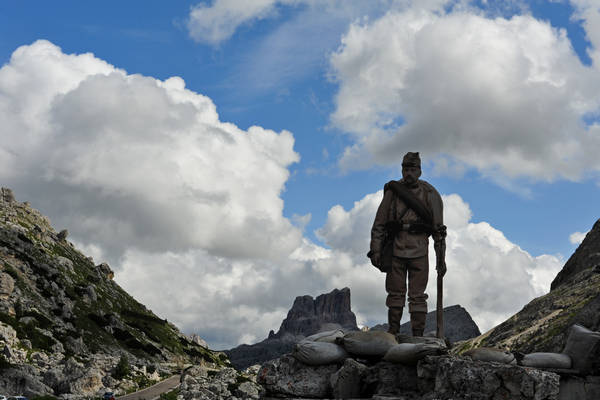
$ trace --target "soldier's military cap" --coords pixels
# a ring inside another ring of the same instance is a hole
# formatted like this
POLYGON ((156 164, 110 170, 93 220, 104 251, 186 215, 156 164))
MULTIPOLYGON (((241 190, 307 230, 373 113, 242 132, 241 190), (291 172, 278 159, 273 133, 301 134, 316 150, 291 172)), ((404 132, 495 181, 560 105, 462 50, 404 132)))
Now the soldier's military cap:
POLYGON ((419 152, 408 152, 404 157, 402 162, 402 166, 409 167, 421 167, 421 162, 419 154, 419 152))

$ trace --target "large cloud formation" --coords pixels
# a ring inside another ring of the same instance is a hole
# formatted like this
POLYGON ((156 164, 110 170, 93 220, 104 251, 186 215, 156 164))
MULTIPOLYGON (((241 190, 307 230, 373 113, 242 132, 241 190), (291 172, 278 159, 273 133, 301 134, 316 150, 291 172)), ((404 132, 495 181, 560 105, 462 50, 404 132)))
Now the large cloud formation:
POLYGON ((340 85, 331 122, 354 137, 354 145, 348 148, 340 161, 345 168, 396 163, 408 147, 422 149, 429 159, 437 158, 437 162, 459 168, 474 168, 499 180, 523 177, 550 181, 556 179, 579 179, 587 172, 600 171, 600 125, 585 125, 583 118, 599 111, 599 90, 597 50, 600 38, 593 22, 598 18, 597 8, 588 5, 578 7, 592 45, 593 66, 583 65, 574 51, 564 29, 557 29, 528 15, 490 18, 482 15, 482 11, 463 7, 449 11, 432 12, 413 6, 401 11, 392 11, 377 20, 352 24, 342 40, 341 46, 331 57, 332 76, 340 85))
POLYGON ((0 128, 3 140, 0 179, 19 188, 24 195, 46 193, 36 197, 50 213, 63 216, 57 223, 77 228, 80 241, 101 244, 113 255, 112 262, 132 245, 146 251, 174 251, 200 247, 215 255, 231 257, 283 257, 298 246, 302 234, 282 216, 283 202, 279 196, 289 175, 287 166, 300 159, 293 149, 294 139, 290 132, 277 133, 255 126, 244 132, 232 124, 220 122, 214 105, 210 99, 186 89, 181 78, 175 77, 162 81, 138 75, 128 75, 90 54, 67 55, 48 41, 39 41, 14 51, 9 63, 0 70, 0 114, 4 123, 0 128))
MULTIPOLYGON (((208 98, 185 88, 183 79, 175 77, 163 81, 139 75, 131 75, 89 54, 67 55, 51 42, 41 40, 16 50, 8 63, 0 69, 0 182, 15 189, 18 199, 27 200, 52 217, 55 228, 68 228, 74 241, 95 255, 97 262, 108 260, 116 271, 116 280, 137 299, 187 332, 198 332, 216 349, 260 340, 279 325, 296 295, 316 295, 346 286, 352 289, 353 307, 361 324, 371 325, 385 321, 383 278, 365 259, 371 222, 382 193, 368 194, 347 211, 340 206, 333 207, 318 235, 330 248, 320 247, 302 236, 301 231, 282 215, 283 203, 280 195, 289 176, 288 166, 299 159, 291 132, 278 133, 255 126, 244 132, 232 124, 220 121, 214 104, 208 98)), ((485 222, 471 223, 471 211, 458 195, 444 196, 446 221, 449 227, 448 250, 447 304, 460 303, 469 310, 483 330, 509 316, 531 298, 546 291, 561 262, 553 255, 533 258, 485 222)))

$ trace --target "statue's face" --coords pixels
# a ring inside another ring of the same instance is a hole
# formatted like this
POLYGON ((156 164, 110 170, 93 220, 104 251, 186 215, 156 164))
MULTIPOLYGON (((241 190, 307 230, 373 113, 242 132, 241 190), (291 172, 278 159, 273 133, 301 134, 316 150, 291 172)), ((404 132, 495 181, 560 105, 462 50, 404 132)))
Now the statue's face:
POLYGON ((421 169, 420 167, 412 166, 403 166, 402 169, 402 174, 404 181, 410 185, 416 183, 418 179, 421 175, 421 169))

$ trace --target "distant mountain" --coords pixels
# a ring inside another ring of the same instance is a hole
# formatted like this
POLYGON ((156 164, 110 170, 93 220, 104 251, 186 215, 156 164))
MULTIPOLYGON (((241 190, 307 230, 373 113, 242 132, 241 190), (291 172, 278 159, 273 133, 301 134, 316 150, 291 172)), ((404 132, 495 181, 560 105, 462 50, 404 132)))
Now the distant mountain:
MULTIPOLYGON (((444 334, 448 340, 452 343, 473 338, 482 334, 466 309, 459 305, 454 305, 444 308, 444 334)), ((437 327, 436 310, 427 313, 425 332, 435 332, 437 327)), ((399 334, 411 335, 411 329, 410 322, 406 322, 400 326, 399 334)), ((388 330, 388 323, 374 326, 370 330, 388 330)))
POLYGON ((307 295, 297 297, 277 333, 271 331, 266 339, 258 343, 250 345, 244 344, 229 350, 225 351, 231 362, 236 368, 241 369, 273 359, 291 351, 295 343, 304 338, 320 331, 337 329, 352 330, 358 330, 355 314, 351 311, 350 288, 344 288, 340 290, 336 289, 329 293, 320 295, 315 299, 307 295))
MULTIPOLYGON (((538 352, 561 352, 565 345, 569 329, 574 324, 579 324, 595 331, 600 331, 600 220, 598 220, 577 249, 554 280, 549 293, 533 300, 520 311, 501 324, 480 336, 464 343, 457 350, 464 351, 470 348, 484 346, 495 346, 525 353, 538 352)), ((600 349, 589 349, 599 353, 597 357, 600 361, 600 349)), ((600 374, 600 364, 597 372, 600 374)))
POLYGON ((169 368, 185 363, 202 362, 223 365, 227 356, 209 350, 181 333, 174 325, 158 317, 124 291, 113 279, 113 272, 107 264, 97 265, 68 242, 68 231, 55 232, 48 219, 26 203, 18 203, 9 189, 1 188, 0 196, 0 393, 17 393, 31 396, 44 394, 72 396, 95 396, 104 388, 130 390, 143 381, 158 378, 160 373, 170 374, 169 368), (117 365, 122 358, 127 360, 129 371, 128 379, 122 380, 117 365))

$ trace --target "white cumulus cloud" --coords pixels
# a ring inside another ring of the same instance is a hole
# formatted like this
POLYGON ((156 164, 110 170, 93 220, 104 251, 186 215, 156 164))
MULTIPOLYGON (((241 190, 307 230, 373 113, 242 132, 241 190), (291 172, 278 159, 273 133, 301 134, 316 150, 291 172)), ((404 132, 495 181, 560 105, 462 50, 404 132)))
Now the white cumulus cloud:
POLYGON ((573 233, 569 236, 569 240, 572 244, 577 245, 581 244, 588 232, 580 232, 578 231, 573 233))
POLYGON ((278 133, 256 126, 244 131, 232 124, 219 121, 215 106, 210 99, 185 88, 184 81, 177 77, 162 81, 139 75, 129 75, 90 54, 68 55, 48 41, 38 41, 16 50, 9 63, 0 69, 0 102, 2 165, 11 166, 0 171, 0 178, 51 214, 61 216, 55 222, 70 228, 82 243, 100 243, 113 264, 130 247, 150 252, 182 250, 199 247, 217 255, 233 257, 271 257, 286 256, 298 246, 301 240, 301 232, 282 216, 283 204, 280 194, 289 175, 288 166, 300 159, 293 149, 294 138, 288 131, 278 133))
MULTIPOLYGON (((584 114, 598 112, 598 68, 582 64, 575 53, 564 29, 555 29, 547 22, 525 15, 509 18, 489 18, 472 9, 463 8, 447 13, 408 8, 402 11, 392 11, 377 20, 353 23, 342 39, 341 47, 331 56, 332 77, 339 83, 335 110, 331 117, 332 123, 354 137, 354 145, 347 147, 340 164, 347 168, 396 163, 408 149, 418 149, 429 159, 435 159, 453 172, 472 167, 497 180, 524 177, 543 180, 580 179, 585 171, 599 171, 600 131, 597 125, 586 127, 582 120, 584 114)), ((589 35, 596 37, 588 18, 589 35)))

